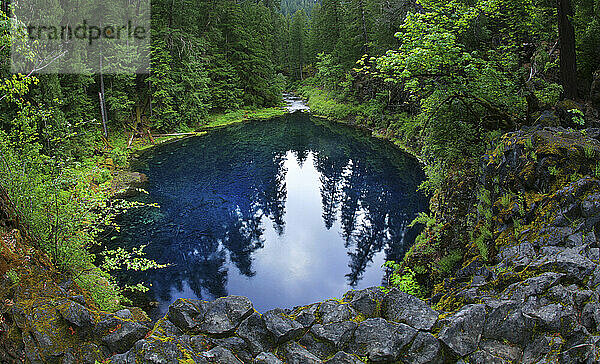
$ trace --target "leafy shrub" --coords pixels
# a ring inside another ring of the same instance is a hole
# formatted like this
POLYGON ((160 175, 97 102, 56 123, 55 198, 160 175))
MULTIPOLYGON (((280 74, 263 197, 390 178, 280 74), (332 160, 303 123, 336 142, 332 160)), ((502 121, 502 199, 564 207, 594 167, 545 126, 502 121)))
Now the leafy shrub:
POLYGON ((332 93, 308 86, 300 87, 300 93, 309 100, 308 102, 312 112, 317 115, 323 116, 335 120, 347 120, 351 115, 356 115, 357 107, 352 105, 346 104, 336 101, 335 97, 332 93))
POLYGON ((423 288, 419 284, 415 278, 416 274, 415 272, 408 268, 401 270, 400 265, 393 261, 389 261, 384 264, 384 266, 392 269, 393 271, 390 277, 390 282, 392 286, 397 288, 407 293, 419 298, 424 298, 425 294, 423 288))
POLYGON ((89 252, 89 248, 95 244, 95 239, 101 226, 109 221, 116 212, 107 207, 107 192, 90 185, 90 181, 102 179, 102 171, 98 167, 80 170, 75 169, 40 153, 40 147, 34 142, 22 144, 18 155, 13 149, 6 134, 0 132, 0 184, 7 192, 22 220, 26 225, 36 247, 47 254, 57 268, 90 290, 90 294, 104 301, 119 302, 120 296, 118 287, 94 266, 94 255, 89 252), (95 274, 84 273, 93 271, 95 274))
POLYGON ((584 114, 581 110, 576 109, 572 109, 567 111, 569 112, 567 113, 571 114, 572 121, 576 124, 580 126, 584 126, 585 125, 585 121, 584 114))
POLYGON ((446 275, 452 272, 454 268, 462 259, 463 255, 460 250, 456 249, 451 251, 448 255, 444 256, 438 263, 438 268, 442 274, 446 275))

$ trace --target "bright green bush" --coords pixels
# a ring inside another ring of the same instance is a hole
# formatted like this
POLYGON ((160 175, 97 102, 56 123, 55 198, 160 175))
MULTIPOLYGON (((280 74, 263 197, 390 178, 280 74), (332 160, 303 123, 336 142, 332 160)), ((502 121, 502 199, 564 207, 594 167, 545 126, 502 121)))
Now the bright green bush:
POLYGON ((425 294, 424 290, 419 284, 415 278, 416 274, 415 272, 408 268, 401 270, 400 265, 393 261, 389 261, 384 264, 384 266, 392 269, 393 271, 390 277, 390 282, 393 287, 400 289, 400 290, 419 298, 424 298, 425 294))

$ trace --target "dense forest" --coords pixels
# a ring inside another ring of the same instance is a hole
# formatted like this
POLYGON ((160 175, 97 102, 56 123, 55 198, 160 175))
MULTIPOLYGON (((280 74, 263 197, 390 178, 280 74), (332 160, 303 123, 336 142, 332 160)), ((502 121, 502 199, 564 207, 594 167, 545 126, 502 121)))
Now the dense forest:
MULTIPOLYGON (((425 163, 428 180, 422 188, 437 197, 456 177, 478 168, 478 158, 505 133, 529 126, 560 126, 575 129, 597 126, 600 103, 600 4, 599 0, 448 0, 343 0, 299 1, 151 0, 150 74, 44 74, 33 68, 29 74, 11 74, 10 2, 2 1, 0 20, 0 190, 10 201, 38 248, 47 254, 54 265, 88 290, 101 308, 116 309, 122 291, 108 273, 116 268, 145 269, 154 265, 131 251, 103 252, 97 241, 118 213, 132 206, 109 199, 115 188, 116 170, 126 167, 133 139, 150 141, 158 133, 189 132, 200 129, 222 114, 247 113, 280 105, 283 91, 292 91, 305 96, 315 114, 363 126, 405 147, 425 163)), ((481 253, 486 256, 491 233, 486 226, 474 229, 481 253)), ((421 270, 420 284, 431 290, 431 268, 421 270)), ((66 11, 61 1, 48 1, 48 12, 59 14, 66 11)), ((458 261, 456 250, 448 250, 436 258, 458 261)), ((438 227, 430 216, 420 219, 432 231, 438 227)), ((120 9, 108 6, 107 11, 118 15, 120 9)))

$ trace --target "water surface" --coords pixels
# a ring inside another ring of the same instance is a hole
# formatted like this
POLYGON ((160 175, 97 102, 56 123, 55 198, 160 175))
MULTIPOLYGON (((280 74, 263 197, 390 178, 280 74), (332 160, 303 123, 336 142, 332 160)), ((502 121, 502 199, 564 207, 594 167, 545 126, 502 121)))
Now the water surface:
POLYGON ((172 265, 164 269, 119 276, 123 283, 134 284, 141 280, 152 285, 147 298, 159 303, 154 317, 162 315, 172 301, 179 297, 209 299, 231 294, 248 296, 260 312, 277 307, 293 307, 340 295, 349 289, 381 285, 384 274, 381 265, 387 260, 400 260, 415 239, 416 229, 407 227, 418 212, 427 210, 427 199, 415 190, 424 177, 416 161, 387 142, 370 137, 366 132, 312 117, 304 113, 294 113, 269 121, 248 122, 213 131, 207 135, 157 147, 143 158, 138 169, 149 176, 148 195, 139 198, 146 202, 159 204, 160 208, 133 209, 119 219, 122 229, 108 245, 130 248, 145 243, 148 258, 172 265))

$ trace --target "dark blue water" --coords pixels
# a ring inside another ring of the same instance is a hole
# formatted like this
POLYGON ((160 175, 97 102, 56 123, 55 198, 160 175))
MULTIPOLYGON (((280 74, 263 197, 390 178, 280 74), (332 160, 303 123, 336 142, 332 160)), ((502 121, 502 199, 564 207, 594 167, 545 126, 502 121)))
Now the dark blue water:
POLYGON ((147 299, 160 302, 154 316, 161 315, 172 301, 179 297, 209 299, 231 294, 249 296, 260 313, 275 307, 293 307, 340 295, 349 289, 380 285, 384 276, 382 265, 386 260, 400 260, 413 242, 417 231, 407 227, 417 213, 427 209, 427 199, 415 190, 425 177, 417 162, 387 142, 373 138, 360 130, 297 113, 269 121, 248 122, 213 131, 207 135, 157 147, 143 157, 138 169, 149 176, 148 194, 141 198, 144 202, 157 203, 161 208, 133 209, 119 219, 122 229, 109 244, 113 248, 120 246, 129 248, 147 243, 147 258, 172 265, 164 269, 120 275, 122 283, 134 284, 141 281, 152 285, 147 299))

